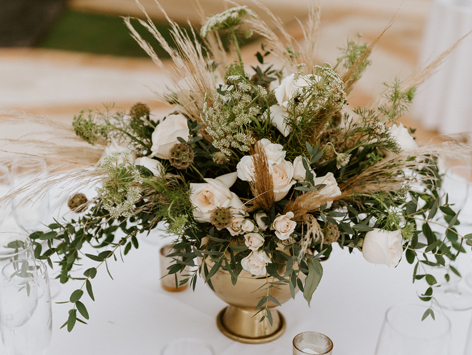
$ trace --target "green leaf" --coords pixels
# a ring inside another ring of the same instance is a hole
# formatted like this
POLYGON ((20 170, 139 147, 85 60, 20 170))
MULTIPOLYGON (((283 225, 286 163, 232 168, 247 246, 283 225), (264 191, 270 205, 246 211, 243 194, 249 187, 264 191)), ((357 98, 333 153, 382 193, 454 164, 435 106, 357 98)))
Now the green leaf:
POLYGON ((264 296, 264 298, 263 296, 257 305, 255 309, 257 310, 263 307, 267 301, 268 297, 269 296, 264 296))
POLYGON ((269 294, 269 299, 274 303, 279 306, 281 306, 280 302, 272 296, 270 295, 269 294))
POLYGON ((77 309, 82 316, 86 319, 89 319, 89 315, 87 310, 85 306, 82 302, 78 301, 77 300, 76 305, 77 309))
POLYGON ((424 313, 422 317, 422 321, 423 321, 429 316, 431 316, 434 321, 435 319, 435 315, 433 309, 429 308, 424 312, 424 313))
POLYGON ((49 240, 53 239, 57 236, 57 232, 53 231, 49 231, 51 232, 48 232, 44 234, 40 237, 38 238, 41 240, 49 240))
POLYGON ((69 315, 67 323, 67 326, 68 332, 71 332, 73 329, 76 323, 77 318, 76 311, 75 309, 69 311, 69 315))
POLYGON ((273 320, 272 315, 270 309, 267 309, 266 312, 267 317, 271 326, 273 325, 273 320))
POLYGON ((97 269, 93 267, 88 269, 84 272, 84 276, 92 278, 92 279, 95 278, 95 277, 97 273, 97 269))
POLYGON ((447 215, 451 216, 455 216, 455 214, 456 214, 454 210, 453 210, 448 206, 442 206, 440 207, 439 207, 442 212, 447 215))
POLYGON ((439 203, 439 202, 437 199, 433 204, 432 208, 431 209, 427 219, 429 220, 433 218, 434 218, 435 214, 436 215, 439 203))
POLYGON ((314 292, 318 286, 323 274, 321 263, 317 260, 315 258, 312 262, 308 262, 308 275, 306 279, 303 294, 309 306, 314 292), (316 263, 316 268, 315 266, 316 263))
POLYGON ((357 230, 358 231, 366 232, 374 230, 373 228, 367 225, 363 224, 358 224, 354 226, 353 225, 353 229, 357 230))
POLYGON ((426 277, 426 282, 430 285, 432 286, 433 285, 437 283, 437 282, 434 276, 430 274, 427 274, 426 277))
POLYGON ((451 271, 459 277, 462 277, 460 273, 456 268, 451 265, 449 266, 451 270, 451 271))
POLYGON ((85 254, 87 257, 93 260, 99 262, 101 262, 105 259, 102 257, 90 254, 85 254))
POLYGON ((70 302, 75 303, 78 301, 79 301, 83 294, 83 291, 79 289, 77 289, 71 294, 70 298, 70 302))
POLYGON ((127 255, 131 249, 132 247, 132 246, 131 242, 128 242, 125 247, 124 251, 124 255, 127 255))
POLYGON ((415 260, 416 254, 416 252, 412 250, 408 249, 407 249, 405 253, 406 258, 409 264, 413 264, 415 260))
POLYGON ((93 301, 95 301, 94 294, 93 296, 92 286, 89 280, 87 278, 86 283, 86 289, 90 297, 93 301))
POLYGON ((208 282, 211 278, 219 269, 222 263, 223 259, 224 258, 221 258, 215 263, 208 274, 206 275, 205 282, 208 282))
POLYGON ((260 64, 263 64, 264 62, 263 55, 262 57, 261 53, 257 52, 256 55, 257 59, 260 64))

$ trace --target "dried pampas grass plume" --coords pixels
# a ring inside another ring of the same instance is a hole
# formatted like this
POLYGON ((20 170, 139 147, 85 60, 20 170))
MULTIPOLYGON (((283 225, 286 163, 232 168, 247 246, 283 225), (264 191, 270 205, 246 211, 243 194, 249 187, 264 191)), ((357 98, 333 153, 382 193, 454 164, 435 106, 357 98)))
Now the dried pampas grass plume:
POLYGON ((272 175, 269 170, 269 165, 264 147, 261 144, 257 143, 254 147, 251 155, 254 162, 254 179, 251 185, 251 189, 255 197, 251 201, 251 209, 255 210, 258 209, 262 209, 268 213, 275 202, 274 189, 272 175))

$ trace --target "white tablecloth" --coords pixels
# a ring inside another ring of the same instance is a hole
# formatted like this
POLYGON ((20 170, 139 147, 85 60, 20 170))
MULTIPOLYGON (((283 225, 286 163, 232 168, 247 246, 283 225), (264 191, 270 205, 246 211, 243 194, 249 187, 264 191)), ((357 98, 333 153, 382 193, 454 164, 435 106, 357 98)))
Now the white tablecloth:
MULTIPOLYGON (((449 134, 472 131, 472 34, 450 55, 436 73, 431 77, 419 88, 414 102, 413 111, 414 115, 419 118, 425 128, 438 130, 441 134, 449 134)), ((466 33, 472 30, 472 2, 468 0, 434 0, 431 5, 430 15, 426 26, 419 64, 423 65, 430 62, 451 46, 466 33)))
MULTIPOLYGON (((394 269, 367 263, 359 252, 349 255, 347 250, 341 250, 336 247, 330 259, 323 264, 324 276, 314 295, 310 309, 300 293, 280 308, 287 321, 287 330, 282 337, 271 343, 260 345, 248 345, 235 342, 225 337, 218 331, 215 319, 219 311, 226 305, 215 296, 203 282, 199 283, 195 292, 189 290, 179 293, 169 293, 160 288, 158 246, 141 241, 140 249, 131 251, 124 259, 109 264, 114 281, 110 279, 105 270, 101 270, 93 283, 96 302, 91 301, 85 294, 82 298, 88 308, 91 318, 88 325, 77 324, 71 333, 59 328, 66 320, 69 305, 53 304, 53 335, 48 355, 158 355, 166 343, 173 339, 187 337, 199 338, 211 344, 218 355, 287 355, 291 354, 291 343, 294 336, 302 331, 313 330, 321 332, 331 337, 335 345, 335 355, 373 355, 385 312, 389 306, 404 302, 418 302, 416 291, 425 291, 424 283, 412 284, 412 267, 404 260, 394 269)), ((452 321, 453 341, 451 355, 462 355, 467 330, 472 313, 468 312, 446 312, 452 321)), ((73 290, 79 287, 80 282, 66 284, 55 302, 67 300, 73 290)), ((146 238, 159 239, 158 235, 152 234, 146 238)), ((0 354, 4 354, 4 350, 0 344, 0 354)))

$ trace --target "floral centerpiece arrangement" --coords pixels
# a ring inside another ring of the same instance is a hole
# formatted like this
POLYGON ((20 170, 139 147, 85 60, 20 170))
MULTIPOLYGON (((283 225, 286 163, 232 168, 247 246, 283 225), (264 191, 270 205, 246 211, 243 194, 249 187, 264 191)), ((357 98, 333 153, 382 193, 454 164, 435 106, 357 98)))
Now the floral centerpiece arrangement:
POLYGON ((416 85, 424 79, 425 71, 404 82, 396 81, 389 86, 376 107, 349 107, 349 96, 368 65, 373 46, 350 40, 333 65, 316 62, 315 50, 318 10, 312 9, 302 44, 293 41, 278 22, 283 41, 246 6, 232 8, 207 20, 199 32, 182 29, 169 19, 177 50, 168 45, 149 19, 140 21, 169 53, 173 60, 173 67, 166 66, 126 19, 132 34, 161 69, 167 72, 174 84, 158 97, 173 107, 166 116, 154 116, 146 105, 138 103, 127 112, 82 112, 74 118, 73 127, 77 135, 91 144, 107 141, 109 145, 93 173, 100 176, 99 196, 90 201, 78 193, 68 202, 71 209, 84 214, 74 220, 50 224, 48 230, 31 233, 37 258, 50 261, 55 254, 61 269, 60 281, 64 283, 72 279, 71 271, 82 256, 80 250, 88 243, 100 252, 84 255, 98 264, 86 270, 80 286, 70 297, 72 307, 66 324, 70 332, 77 322, 89 318, 84 299, 84 291, 94 300, 92 282, 98 271, 119 253, 126 254, 139 247, 138 234, 148 234, 162 220, 176 237, 170 274, 182 272, 186 266, 194 267, 181 283, 188 283, 195 288, 199 274, 211 288, 212 278, 220 269, 228 272, 234 285, 243 271, 265 281, 266 295, 261 298, 255 312, 272 322, 269 302, 277 302, 271 291, 284 285, 289 287, 293 298, 298 288, 309 304, 323 274, 322 261, 328 259, 335 243, 347 252, 361 251, 367 261, 394 267, 402 260, 415 264, 413 280, 426 280, 427 289, 419 298, 431 302, 436 279, 425 272, 423 266, 443 266, 462 252, 471 235, 463 237, 457 234, 458 214, 439 193, 440 179, 437 164, 439 153, 461 146, 418 146, 408 129, 397 122, 413 99, 416 85), (239 42, 240 35, 250 36, 254 31, 267 42, 257 54, 258 66, 248 66, 243 63, 239 42), (435 235, 430 226, 440 213, 445 218, 446 236, 435 235), (224 47, 220 36, 224 33, 229 43, 229 53, 224 47))

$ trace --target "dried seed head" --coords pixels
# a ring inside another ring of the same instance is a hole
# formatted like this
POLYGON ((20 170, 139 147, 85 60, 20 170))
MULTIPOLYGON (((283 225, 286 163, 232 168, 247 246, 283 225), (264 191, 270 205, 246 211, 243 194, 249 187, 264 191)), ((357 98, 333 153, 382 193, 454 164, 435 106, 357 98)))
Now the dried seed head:
POLYGON ((178 169, 185 169, 189 167, 193 163, 194 159, 194 152, 190 145, 186 143, 176 143, 170 151, 170 155, 169 161, 171 165, 178 169))
POLYGON ((68 206, 72 212, 81 213, 83 212, 87 209, 88 205, 87 204, 88 200, 85 194, 81 193, 76 193, 69 198, 68 202, 68 206))
POLYGON ((219 229, 221 229, 225 228, 231 224, 233 218, 231 210, 230 208, 216 207, 212 212, 210 218, 210 223, 212 224, 219 229))
POLYGON ((129 115, 134 119, 138 119, 142 117, 147 116, 150 114, 150 109, 146 104, 139 102, 132 106, 132 107, 130 110, 129 115))
POLYGON ((326 223, 323 230, 324 236, 324 244, 328 244, 328 245, 336 242, 340 236, 340 232, 336 224, 329 222, 327 223, 326 223))

